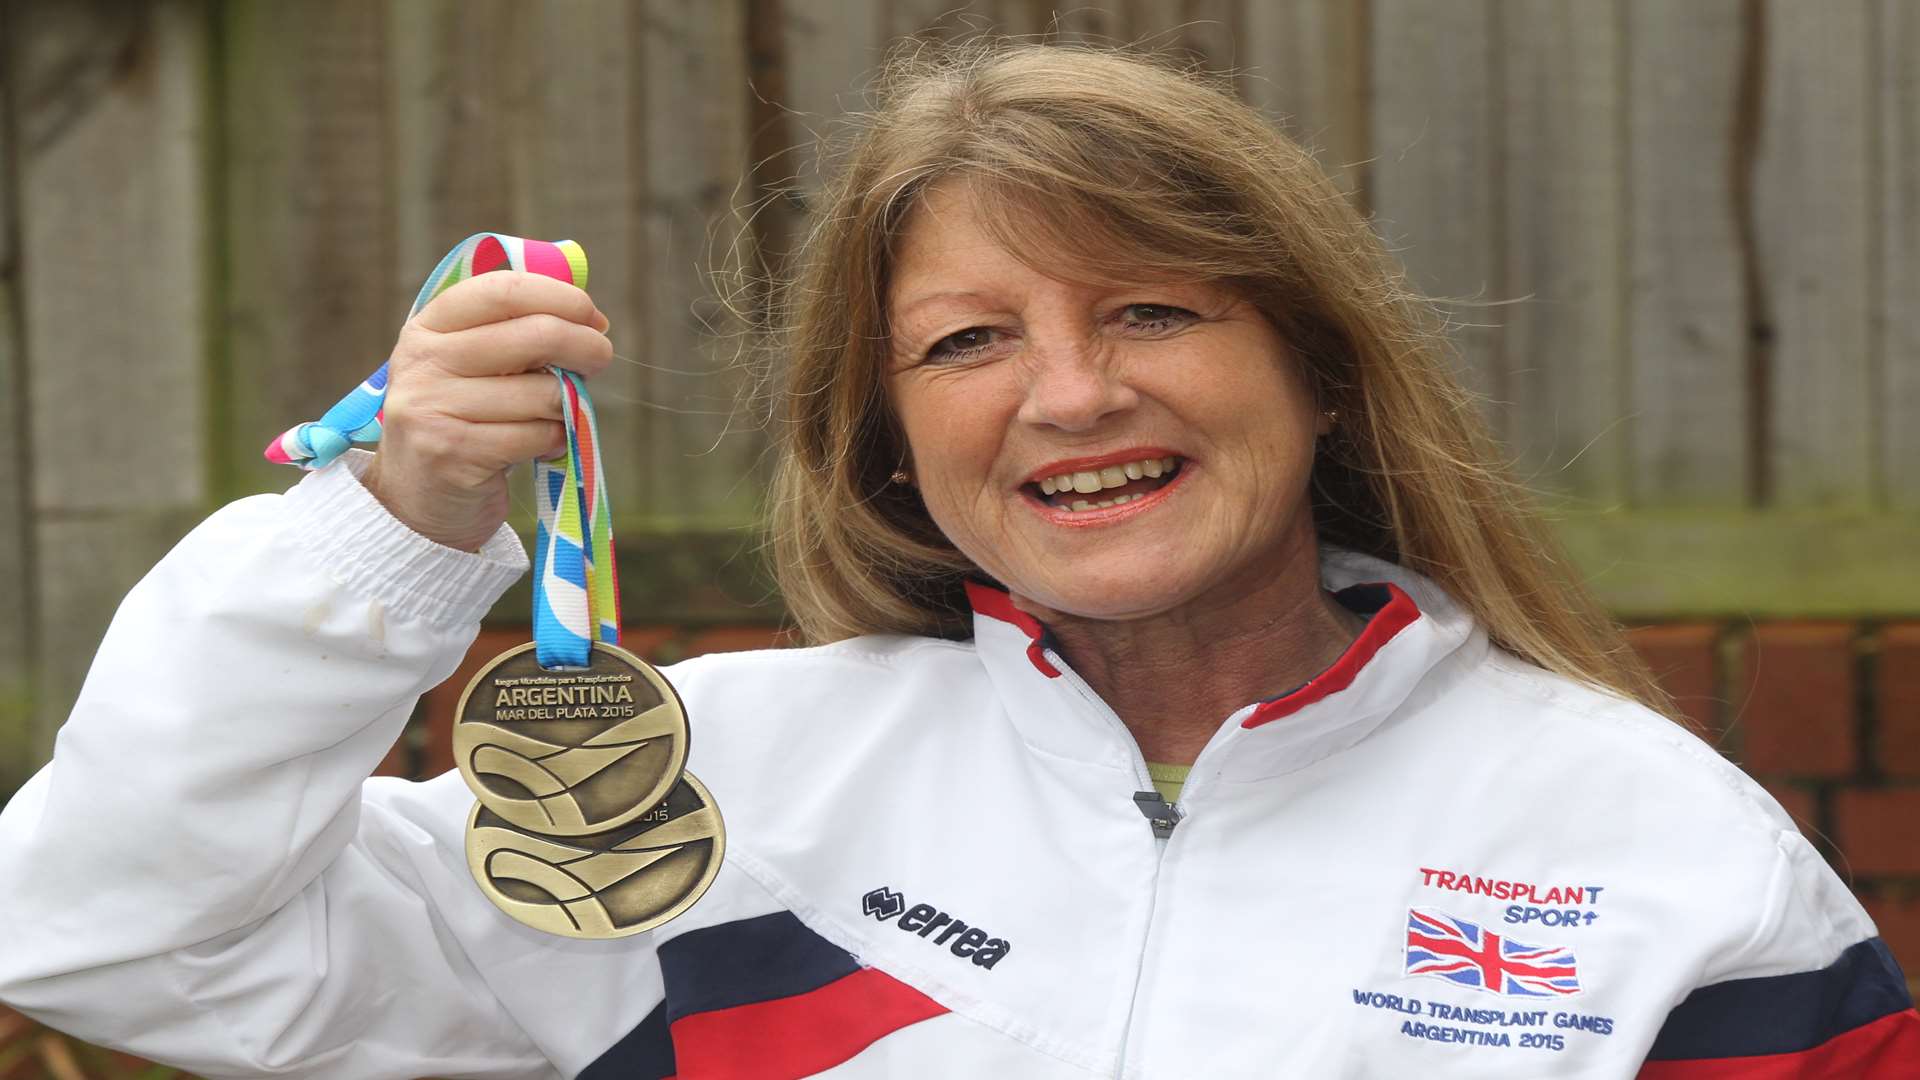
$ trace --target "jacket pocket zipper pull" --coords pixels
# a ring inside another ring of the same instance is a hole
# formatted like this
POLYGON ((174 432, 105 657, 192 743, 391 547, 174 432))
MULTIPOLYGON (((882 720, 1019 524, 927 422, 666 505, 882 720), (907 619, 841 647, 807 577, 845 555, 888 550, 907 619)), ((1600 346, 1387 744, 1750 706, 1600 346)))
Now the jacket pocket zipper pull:
POLYGON ((1133 797, 1136 805, 1149 822, 1156 839, 1168 839, 1180 819, 1179 811, 1172 805, 1164 801, 1157 791, 1141 791, 1135 793, 1133 797))

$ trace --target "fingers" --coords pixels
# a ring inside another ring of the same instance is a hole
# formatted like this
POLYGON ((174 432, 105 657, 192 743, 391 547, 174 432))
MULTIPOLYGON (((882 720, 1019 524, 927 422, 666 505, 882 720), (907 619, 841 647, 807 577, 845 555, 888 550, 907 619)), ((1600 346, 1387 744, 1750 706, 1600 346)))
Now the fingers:
POLYGON ((604 335, 610 324, 582 289, 541 275, 500 270, 449 287, 405 325, 392 353, 383 421, 379 498, 389 510, 424 536, 469 551, 490 537, 506 513, 506 471, 515 464, 566 453, 561 383, 549 372, 536 370, 550 365, 592 377, 612 363, 612 342, 604 335))
MULTIPOLYGON (((564 424, 554 420, 514 420, 480 423, 422 419, 409 428, 403 442, 405 459, 424 476, 431 476, 434 484, 466 491, 494 483, 508 467, 538 458, 550 458, 565 451, 567 444, 564 424)), ((416 486, 429 487, 424 480, 416 486)))
POLYGON ((544 311, 487 323, 456 331, 439 332, 423 325, 408 327, 418 352, 446 372, 465 376, 504 375, 531 371, 549 365, 565 368, 591 378, 612 363, 612 341, 595 329, 544 311))
POLYGON ((540 274, 502 270, 482 274, 447 288, 414 317, 425 328, 445 334, 528 315, 549 314, 604 334, 610 324, 585 291, 567 283, 540 274))
POLYGON ((432 410, 442 415, 472 422, 491 423, 532 419, 564 420, 559 379, 546 371, 448 380, 435 388, 432 410))
POLYGON ((503 468, 538 458, 551 458, 565 453, 567 446, 565 427, 560 421, 542 420, 492 422, 470 428, 478 444, 490 452, 493 459, 503 468))

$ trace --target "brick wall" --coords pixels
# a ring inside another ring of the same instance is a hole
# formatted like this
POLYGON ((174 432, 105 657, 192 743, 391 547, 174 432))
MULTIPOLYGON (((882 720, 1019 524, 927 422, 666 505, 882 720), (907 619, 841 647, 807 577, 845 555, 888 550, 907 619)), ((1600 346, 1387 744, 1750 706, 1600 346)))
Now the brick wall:
MULTIPOLYGON (((1761 624, 1672 623, 1635 628, 1630 639, 1686 713, 1711 742, 1750 772, 1777 798, 1860 898, 1920 993, 1920 622, 1876 625, 1847 622, 1782 622, 1761 624)), ((424 698, 415 725, 381 768, 386 775, 430 776, 452 767, 447 731, 459 694, 481 664, 505 649, 529 639, 525 629, 484 630, 456 675, 424 698)), ((705 653, 777 646, 784 641, 777 629, 761 625, 693 628, 642 626, 625 630, 622 644, 651 661, 665 663, 705 653)))

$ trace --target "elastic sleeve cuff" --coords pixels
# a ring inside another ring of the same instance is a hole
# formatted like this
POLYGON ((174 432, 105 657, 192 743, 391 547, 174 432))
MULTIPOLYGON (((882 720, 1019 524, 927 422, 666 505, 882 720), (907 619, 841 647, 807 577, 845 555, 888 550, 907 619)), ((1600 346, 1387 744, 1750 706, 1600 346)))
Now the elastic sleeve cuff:
POLYGON ((531 565, 519 537, 504 523, 476 554, 439 544, 419 534, 391 514, 359 481, 374 455, 364 450, 350 450, 329 466, 310 472, 286 494, 287 534, 314 557, 333 581, 363 595, 384 601, 390 617, 418 619, 452 629, 475 624, 531 565))

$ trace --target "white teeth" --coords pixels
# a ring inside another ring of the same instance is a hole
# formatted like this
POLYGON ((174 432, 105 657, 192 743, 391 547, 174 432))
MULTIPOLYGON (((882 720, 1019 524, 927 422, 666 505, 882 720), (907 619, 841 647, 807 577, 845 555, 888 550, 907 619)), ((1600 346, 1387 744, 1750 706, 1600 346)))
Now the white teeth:
POLYGON ((1073 500, 1067 507, 1071 511, 1077 512, 1104 509, 1117 506, 1146 497, 1144 492, 1139 494, 1122 495, 1106 500, 1092 501, 1084 499, 1073 500))
MULTIPOLYGON (((1040 478, 1038 485, 1043 495, 1075 493, 1085 495, 1116 487, 1145 478, 1158 478, 1174 471, 1179 461, 1178 457, 1147 459, 1102 468, 1097 471, 1081 471, 1040 478)), ((1143 492, 1106 501, 1073 500, 1068 508, 1073 510, 1100 509, 1144 497, 1143 492)))

